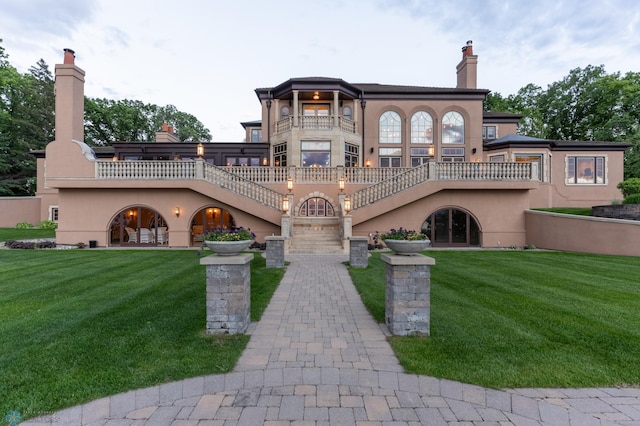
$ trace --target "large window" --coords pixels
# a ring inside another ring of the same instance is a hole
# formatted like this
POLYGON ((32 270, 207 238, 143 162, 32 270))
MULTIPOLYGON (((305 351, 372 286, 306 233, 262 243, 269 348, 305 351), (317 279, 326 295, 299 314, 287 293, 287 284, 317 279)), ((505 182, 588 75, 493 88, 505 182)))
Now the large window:
POLYGON ((302 167, 330 167, 330 153, 331 155, 330 146, 330 141, 301 141, 302 167))
POLYGON ((379 167, 401 167, 401 162, 402 152, 401 148, 379 148, 379 167))
POLYGON ((379 124, 380 142, 381 144, 394 143, 401 143, 401 122, 400 115, 393 111, 388 111, 383 113, 380 119, 379 124))
POLYGON ((345 167, 357 167, 359 160, 359 150, 357 145, 346 143, 345 146, 345 167))
POLYGON ((537 179, 542 180, 542 154, 515 154, 515 162, 537 163, 538 173, 537 179))
POLYGON ((287 167, 287 146, 285 142, 280 144, 274 145, 273 149, 274 155, 274 165, 277 167, 287 167))
POLYGON ((433 144, 433 120, 430 114, 424 111, 419 111, 414 114, 411 120, 411 143, 426 144, 433 144))
POLYGON ((497 137, 497 127, 495 126, 483 126, 483 136, 482 134, 483 139, 496 139, 497 137))
POLYGON ((464 144, 464 119, 460 113, 454 111, 450 111, 444 115, 442 122, 443 123, 442 140, 443 144, 464 144))
POLYGON ((566 184, 605 184, 605 157, 575 156, 577 157, 567 157, 566 184))
POLYGON ((442 148, 442 162, 464 162, 464 148, 442 148))
POLYGON ((414 167, 427 163, 432 156, 432 153, 430 153, 430 148, 411 148, 410 152, 411 154, 411 166, 414 167))
POLYGON ((325 199, 320 197, 315 197, 307 200, 302 204, 299 210, 299 216, 312 217, 317 217, 334 216, 335 212, 333 207, 331 203, 325 199))
POLYGON ((262 140, 262 130, 260 129, 251 129, 251 142, 261 142, 262 140))

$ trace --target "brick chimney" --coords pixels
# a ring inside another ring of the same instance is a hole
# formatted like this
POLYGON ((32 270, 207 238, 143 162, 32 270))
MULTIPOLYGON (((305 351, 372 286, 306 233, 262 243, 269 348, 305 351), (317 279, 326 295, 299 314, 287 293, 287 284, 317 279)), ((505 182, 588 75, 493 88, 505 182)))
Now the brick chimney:
POLYGON ((181 142, 178 136, 174 134, 174 127, 165 122, 163 122, 161 130, 157 131, 155 135, 155 142, 181 142))
POLYGON ((466 44, 462 49, 462 60, 457 66, 457 88, 476 89, 477 87, 477 55, 473 54, 472 40, 468 40, 466 44))

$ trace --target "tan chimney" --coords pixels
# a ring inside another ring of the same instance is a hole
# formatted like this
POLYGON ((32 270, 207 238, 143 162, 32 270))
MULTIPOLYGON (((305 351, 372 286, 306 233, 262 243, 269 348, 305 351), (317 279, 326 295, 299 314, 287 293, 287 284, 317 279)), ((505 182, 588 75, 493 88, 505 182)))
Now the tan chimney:
POLYGON ((163 122, 161 130, 156 132, 155 137, 155 142, 181 142, 178 136, 174 134, 174 127, 165 122, 163 122))
POLYGON ((84 71, 77 67, 74 62, 75 56, 73 50, 65 48, 64 53, 63 64, 57 64, 55 67, 55 124, 56 140, 68 142, 67 141, 73 140, 84 141, 84 79, 85 75, 84 71))
POLYGON ((476 89, 477 87, 477 55, 473 54, 472 40, 468 40, 466 44, 462 49, 462 60, 457 66, 457 88, 476 89))

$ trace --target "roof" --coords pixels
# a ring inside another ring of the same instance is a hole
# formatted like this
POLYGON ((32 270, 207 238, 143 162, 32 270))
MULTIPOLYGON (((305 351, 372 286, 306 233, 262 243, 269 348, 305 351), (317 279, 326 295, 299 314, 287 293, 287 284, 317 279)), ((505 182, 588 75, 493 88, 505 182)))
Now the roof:
POLYGON ((557 151, 568 150, 577 150, 577 149, 597 151, 598 150, 606 150, 623 151, 633 145, 631 143, 623 142, 597 141, 552 140, 537 138, 516 134, 510 134, 500 138, 484 143, 485 150, 493 150, 502 148, 517 147, 531 147, 546 148, 557 151))

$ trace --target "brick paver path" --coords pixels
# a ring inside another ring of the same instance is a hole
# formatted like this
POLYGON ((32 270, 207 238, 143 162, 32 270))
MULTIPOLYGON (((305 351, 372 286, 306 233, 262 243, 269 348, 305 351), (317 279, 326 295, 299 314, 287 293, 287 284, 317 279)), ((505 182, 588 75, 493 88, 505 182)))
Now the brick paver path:
POLYGON ((384 327, 374 322, 362 303, 343 264, 349 257, 332 255, 296 255, 287 257, 290 262, 283 280, 259 323, 252 325, 250 341, 233 373, 200 377, 120 394, 61 411, 48 418, 34 419, 23 424, 33 425, 171 425, 175 426, 280 425, 561 425, 640 425, 640 388, 584 389, 545 389, 493 390, 452 381, 404 373, 386 340, 384 327))

